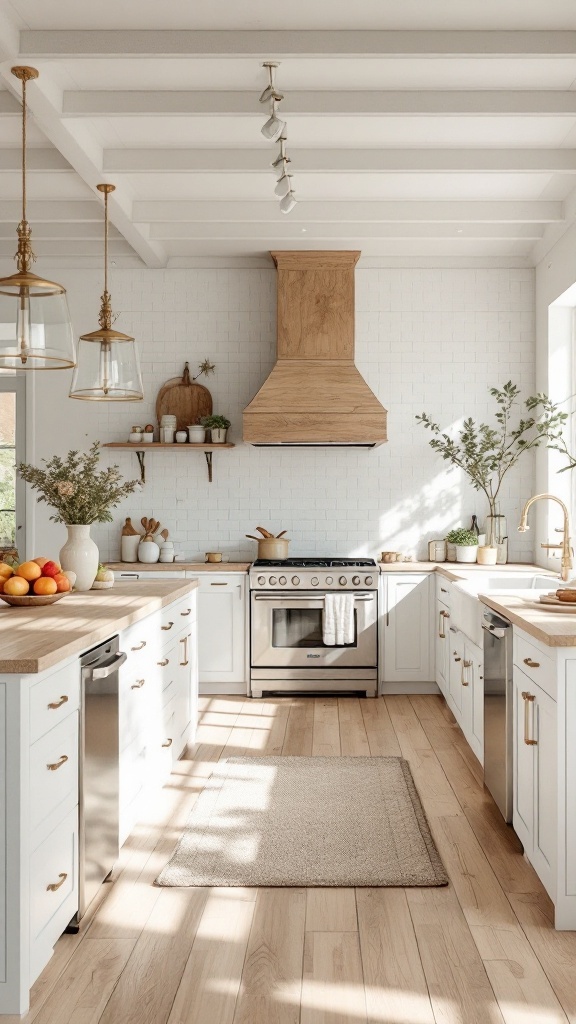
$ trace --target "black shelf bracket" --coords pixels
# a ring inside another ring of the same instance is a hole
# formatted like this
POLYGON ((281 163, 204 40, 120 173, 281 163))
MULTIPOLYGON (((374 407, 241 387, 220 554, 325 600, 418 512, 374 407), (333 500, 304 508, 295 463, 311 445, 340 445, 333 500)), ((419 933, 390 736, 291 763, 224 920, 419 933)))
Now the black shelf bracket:
POLYGON ((210 451, 205 451, 205 455, 208 471, 208 479, 209 483, 212 483, 213 476, 213 472, 212 459, 213 453, 210 449, 210 451))

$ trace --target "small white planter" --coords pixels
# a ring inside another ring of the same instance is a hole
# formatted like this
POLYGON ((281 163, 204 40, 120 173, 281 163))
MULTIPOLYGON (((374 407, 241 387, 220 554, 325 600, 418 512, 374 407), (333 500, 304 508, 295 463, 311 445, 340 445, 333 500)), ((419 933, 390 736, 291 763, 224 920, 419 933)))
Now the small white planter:
POLYGON ((463 563, 475 563, 477 559, 478 544, 472 545, 456 545, 456 561, 463 563))
POLYGON ((479 564, 486 565, 495 565, 497 561, 498 548, 495 546, 491 547, 487 545, 479 545, 478 548, 477 560, 479 564))
POLYGON ((211 441, 213 443, 226 443, 227 428, 214 428, 214 427, 210 429, 211 441))
POLYGON ((204 443, 205 439, 206 431, 204 427, 200 425, 191 425, 187 427, 188 433, 189 443, 204 443))

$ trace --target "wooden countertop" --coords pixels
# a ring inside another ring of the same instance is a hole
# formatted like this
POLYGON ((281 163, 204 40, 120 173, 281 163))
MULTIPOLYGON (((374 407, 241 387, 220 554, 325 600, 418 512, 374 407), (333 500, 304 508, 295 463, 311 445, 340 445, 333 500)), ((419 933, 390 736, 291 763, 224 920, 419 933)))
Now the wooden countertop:
POLYGON ((148 571, 156 572, 182 570, 198 572, 247 572, 252 562, 223 562, 215 563, 199 562, 146 563, 134 562, 106 562, 107 567, 115 571, 129 572, 148 571))
POLYGON ((21 674, 41 672, 106 639, 135 622, 183 597, 198 586, 197 580, 147 581, 145 586, 141 583, 117 583, 112 589, 70 594, 56 604, 33 608, 17 608, 0 601, 0 674, 21 674))
POLYGON ((529 563, 508 563, 490 566, 475 563, 437 562, 397 562, 388 563, 378 562, 379 570, 384 573, 389 572, 436 572, 449 580, 457 582, 465 578, 467 573, 517 573, 521 571, 538 573, 544 575, 548 575, 548 570, 529 563))
POLYGON ((524 596, 500 594, 499 596, 478 594, 480 601, 533 637, 551 647, 576 647, 576 612, 556 612, 549 606, 541 604, 537 598, 524 596))

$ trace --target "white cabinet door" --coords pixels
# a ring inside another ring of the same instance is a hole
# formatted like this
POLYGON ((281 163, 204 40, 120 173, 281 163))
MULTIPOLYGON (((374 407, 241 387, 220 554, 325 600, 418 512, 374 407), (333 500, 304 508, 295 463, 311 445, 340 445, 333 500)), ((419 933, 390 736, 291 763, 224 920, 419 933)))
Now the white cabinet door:
POLYGON ((463 653, 463 658, 461 665, 462 696, 460 725, 468 743, 479 760, 483 763, 483 653, 481 649, 464 636, 463 653))
POLYGON ((464 638, 462 633, 454 627, 450 627, 447 639, 449 645, 448 694, 448 702, 459 724, 462 724, 462 712, 464 657, 464 638))
POLYGON ((383 582, 384 591, 383 614, 384 627, 381 633, 383 652, 381 659, 382 682, 434 682, 434 648, 432 643, 430 585, 429 574, 403 573, 385 575, 383 582))
POLYGON ((436 605, 435 636, 435 667, 436 683, 443 694, 446 698, 448 691, 448 675, 449 659, 448 654, 450 613, 446 605, 437 600, 436 605))
POLYGON ((513 827, 529 856, 533 844, 534 822, 534 760, 532 747, 525 742, 529 735, 530 722, 533 718, 533 709, 527 706, 528 694, 534 696, 534 689, 530 690, 530 680, 518 669, 514 666, 513 695, 514 735, 513 740, 514 753, 513 776, 513 827))
POLYGON ((247 683, 246 644, 247 623, 246 618, 246 577, 241 574, 199 573, 198 607, 198 643, 199 683, 247 683))

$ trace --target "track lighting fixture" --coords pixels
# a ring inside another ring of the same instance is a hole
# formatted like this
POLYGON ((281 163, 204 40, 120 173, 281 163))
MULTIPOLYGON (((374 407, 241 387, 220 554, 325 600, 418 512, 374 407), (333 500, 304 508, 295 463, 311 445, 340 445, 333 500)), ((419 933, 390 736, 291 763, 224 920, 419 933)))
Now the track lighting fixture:
POLYGON ((274 78, 275 69, 279 66, 278 62, 266 61, 262 66, 268 68, 269 80, 268 84, 261 94, 259 99, 261 103, 270 103, 270 116, 260 131, 268 141, 279 142, 279 153, 271 165, 280 175, 277 180, 274 192, 280 199, 280 208, 283 213, 289 213, 297 203, 292 190, 291 176, 288 172, 288 166, 290 159, 286 152, 286 123, 277 116, 277 104, 283 99, 283 95, 276 89, 274 78))

